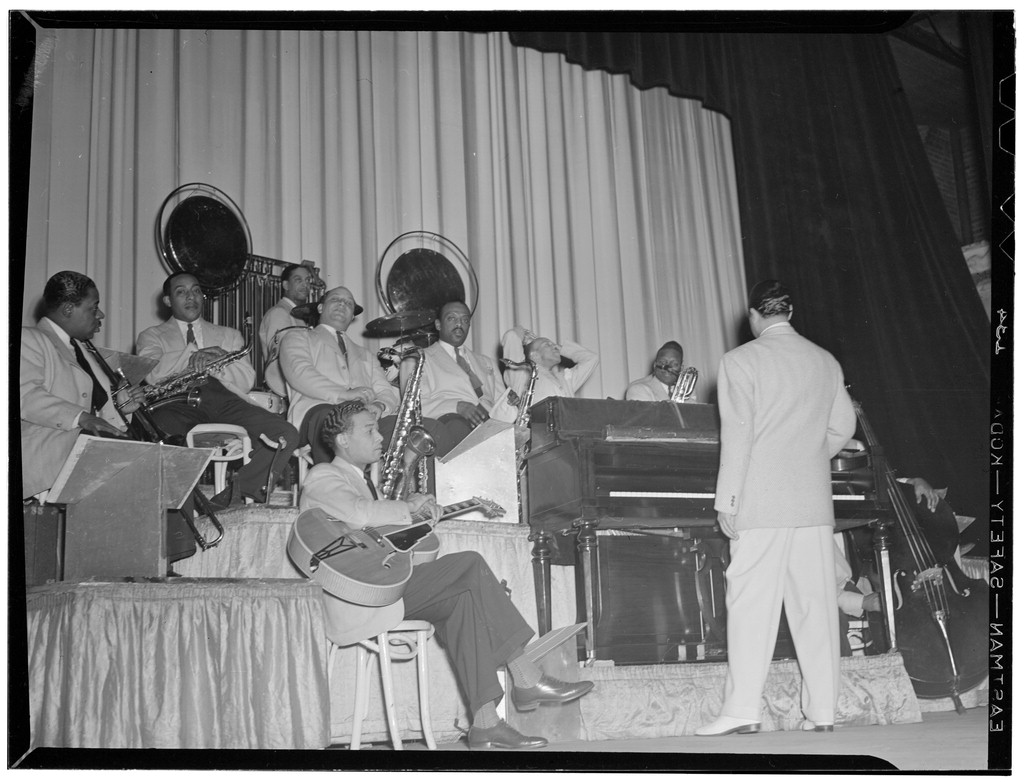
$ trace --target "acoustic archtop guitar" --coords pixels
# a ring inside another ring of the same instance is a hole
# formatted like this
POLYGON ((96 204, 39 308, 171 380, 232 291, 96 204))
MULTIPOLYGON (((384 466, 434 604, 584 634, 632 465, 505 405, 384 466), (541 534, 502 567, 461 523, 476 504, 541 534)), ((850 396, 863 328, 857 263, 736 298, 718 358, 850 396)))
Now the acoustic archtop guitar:
MULTIPOLYGON (((293 563, 302 573, 316 581, 331 595, 358 605, 381 606, 393 603, 401 597, 416 565, 437 559, 440 543, 433 531, 433 523, 426 514, 415 514, 411 525, 388 525, 376 527, 355 528, 318 507, 301 513, 293 526, 287 545, 287 553, 293 563)), ((441 520, 451 518, 480 508, 489 519, 504 516, 505 510, 492 501, 479 497, 442 507, 441 520)))

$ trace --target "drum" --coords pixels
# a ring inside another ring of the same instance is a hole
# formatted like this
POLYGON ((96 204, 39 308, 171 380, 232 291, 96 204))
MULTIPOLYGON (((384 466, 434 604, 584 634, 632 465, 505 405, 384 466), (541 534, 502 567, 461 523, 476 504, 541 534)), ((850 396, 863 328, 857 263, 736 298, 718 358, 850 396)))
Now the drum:
POLYGON ((284 416, 287 409, 286 399, 272 392, 252 391, 248 393, 249 400, 256 406, 275 414, 284 416))

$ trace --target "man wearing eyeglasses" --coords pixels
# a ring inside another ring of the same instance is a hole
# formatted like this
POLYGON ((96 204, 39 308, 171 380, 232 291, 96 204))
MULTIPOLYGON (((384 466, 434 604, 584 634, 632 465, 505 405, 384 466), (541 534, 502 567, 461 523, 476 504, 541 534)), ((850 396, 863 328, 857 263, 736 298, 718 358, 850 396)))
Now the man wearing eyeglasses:
MULTIPOLYGON (((625 399, 637 401, 669 401, 673 387, 683 367, 683 348, 678 342, 668 341, 658 350, 652 368, 652 373, 641 379, 631 382, 626 391, 625 399)), ((688 402, 696 402, 695 395, 684 400, 688 402)))

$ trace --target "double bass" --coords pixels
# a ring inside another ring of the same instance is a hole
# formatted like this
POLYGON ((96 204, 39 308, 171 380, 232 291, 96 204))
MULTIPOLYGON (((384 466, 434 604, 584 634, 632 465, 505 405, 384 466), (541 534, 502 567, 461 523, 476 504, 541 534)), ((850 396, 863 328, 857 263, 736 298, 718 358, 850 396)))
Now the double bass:
POLYGON ((883 593, 893 604, 883 606, 883 614, 894 621, 894 651, 899 650, 917 696, 930 699, 950 697, 958 713, 965 712, 959 695, 983 681, 988 674, 988 642, 989 598, 987 581, 967 578, 954 558, 958 544, 959 532, 954 513, 942 499, 934 512, 915 500, 913 487, 899 482, 888 464, 860 405, 854 401, 855 410, 874 459, 879 491, 884 490, 893 508, 892 539, 890 582, 883 593))

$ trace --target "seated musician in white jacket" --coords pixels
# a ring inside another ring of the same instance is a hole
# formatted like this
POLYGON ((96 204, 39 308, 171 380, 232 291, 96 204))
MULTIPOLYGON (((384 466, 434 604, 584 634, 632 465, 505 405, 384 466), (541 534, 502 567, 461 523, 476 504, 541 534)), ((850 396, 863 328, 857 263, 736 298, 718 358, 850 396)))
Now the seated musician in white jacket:
MULTIPOLYGON (((20 396, 23 499, 34 497, 43 501, 80 434, 84 433, 125 438, 125 423, 115 408, 109 380, 88 350, 79 344, 88 341, 99 331, 104 314, 99 306, 99 295, 95 284, 88 276, 72 271, 60 271, 46 282, 43 294, 45 314, 36 327, 22 327, 20 358, 20 396)), ((133 388, 119 393, 122 410, 128 417, 144 401, 141 389, 133 388)))
MULTIPOLYGON (((668 341, 659 349, 652 366, 652 373, 630 383, 625 393, 625 400, 646 401, 666 401, 670 399, 672 390, 683 368, 683 348, 677 341, 668 341)), ((685 401, 690 402, 697 400, 691 395, 685 401)))
MULTIPOLYGON (((439 340, 424 350, 420 392, 424 428, 435 438, 437 456, 444 456, 476 427, 492 416, 510 422, 515 420, 515 408, 508 404, 508 392, 493 360, 464 346, 472 320, 469 308, 461 301, 452 301, 442 306, 435 324, 439 334, 439 340)), ((413 362, 405 361, 402 365, 402 389, 406 386, 413 362)))
MULTIPOLYGON (((512 680, 511 702, 521 711, 533 710, 542 703, 566 703, 582 697, 594 687, 592 681, 564 682, 546 675, 525 655, 525 646, 533 633, 481 555, 468 551, 443 555, 433 561, 416 565, 406 586, 400 614, 392 619, 417 619, 431 622, 448 656, 472 721, 468 734, 469 749, 502 748, 506 749, 535 748, 548 744, 543 737, 523 735, 498 717, 496 705, 505 694, 496 671, 506 665, 512 680)), ((302 487, 300 511, 318 508, 356 528, 409 524, 414 513, 436 521, 441 514, 432 495, 412 495, 406 500, 378 499, 377 490, 366 476, 366 469, 382 457, 383 438, 378 429, 377 415, 360 400, 336 405, 325 419, 320 435, 323 445, 334 452, 333 461, 312 466, 302 487)), ((371 610, 345 602, 325 590, 324 600, 327 629, 349 625, 346 615, 351 610, 371 627, 375 616, 389 608, 371 610)))
POLYGON ((195 275, 176 271, 164 280, 162 301, 171 311, 171 317, 163 323, 146 329, 138 335, 136 343, 138 354, 158 361, 147 377, 149 384, 160 385, 185 372, 206 376, 199 384, 200 402, 194 406, 183 400, 171 402, 151 412, 153 419, 162 430, 171 435, 184 435, 197 424, 214 423, 238 425, 246 429, 253 448, 250 461, 237 471, 232 482, 224 491, 209 499, 216 510, 239 504, 246 498, 265 503, 298 440, 296 430, 280 417, 253 404, 247 397, 255 379, 255 371, 243 349, 245 341, 238 330, 208 322, 201 317, 205 295, 195 275))
POLYGON ((387 379, 375 354, 353 341, 345 332, 355 317, 363 311, 348 288, 338 287, 326 292, 316 307, 319 323, 312 329, 291 329, 284 333, 280 346, 279 363, 287 385, 289 399, 288 420, 299 430, 300 446, 309 444, 314 464, 332 460, 331 452, 320 445, 317 435, 323 420, 333 405, 343 401, 359 399, 375 407, 380 415, 389 415, 395 412, 399 401, 398 391, 387 379))
POLYGON ((309 297, 312 274, 306 264, 290 264, 280 274, 283 296, 275 305, 264 314, 260 323, 259 338, 264 361, 264 376, 267 387, 280 396, 287 396, 287 390, 279 363, 280 343, 287 329, 300 328, 306 326, 305 322, 293 316, 292 312, 297 306, 305 304, 309 297))
MULTIPOLYGON (((599 362, 598 354, 574 342, 566 340, 559 344, 546 337, 539 337, 531 331, 517 325, 505 333, 502 339, 502 356, 506 361, 521 363, 528 358, 536 365, 538 374, 532 397, 531 405, 550 397, 573 397, 595 371, 599 362), (564 359, 568 359, 574 365, 566 367, 564 359)), ((531 374, 530 367, 507 367, 502 374, 505 382, 521 400, 528 387, 531 374)))

